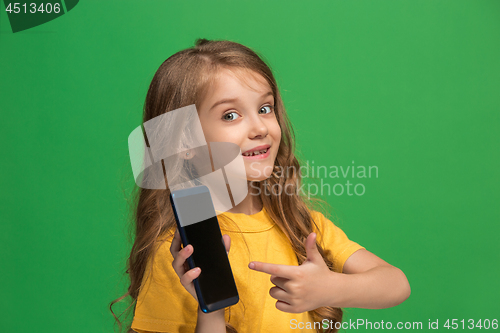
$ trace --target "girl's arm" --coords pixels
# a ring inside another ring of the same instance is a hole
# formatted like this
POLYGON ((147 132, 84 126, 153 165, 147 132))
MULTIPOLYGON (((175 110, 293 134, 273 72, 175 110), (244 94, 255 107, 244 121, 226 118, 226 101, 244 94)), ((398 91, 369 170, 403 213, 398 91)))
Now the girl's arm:
POLYGON ((331 306, 342 307, 350 307, 376 309, 391 307, 400 304, 410 296, 411 290, 407 279, 404 273, 399 269, 391 265, 372 253, 364 249, 360 249, 351 255, 346 261, 343 268, 343 274, 333 273, 337 276, 329 280, 329 285, 326 289, 331 295, 331 306))
POLYGON ((323 306, 368 308, 375 309, 391 307, 399 304, 409 297, 410 289, 408 281, 402 271, 379 258, 365 249, 361 249, 353 253, 346 261, 343 268, 344 273, 340 273, 330 270, 316 247, 316 234, 311 232, 306 241, 307 260, 299 266, 292 266, 252 261, 249 265, 250 269, 266 273, 271 275, 271 281, 275 286, 270 289, 270 295, 277 300, 276 306, 280 311, 298 313, 316 309, 323 306))

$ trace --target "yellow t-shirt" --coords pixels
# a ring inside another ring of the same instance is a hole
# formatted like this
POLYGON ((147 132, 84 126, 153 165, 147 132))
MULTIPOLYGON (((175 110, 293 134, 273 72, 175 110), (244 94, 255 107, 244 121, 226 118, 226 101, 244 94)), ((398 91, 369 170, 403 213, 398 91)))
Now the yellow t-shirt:
MULTIPOLYGON (((317 332, 313 329, 301 330, 297 328, 315 325, 307 312, 297 314, 282 312, 275 307, 276 300, 269 295, 269 291, 274 285, 270 280, 270 275, 247 268, 250 261, 257 261, 287 265, 299 265, 296 256, 285 236, 263 208, 259 213, 250 215, 225 212, 223 214, 235 221, 237 226, 218 218, 222 234, 228 234, 231 238, 231 246, 228 256, 240 299, 238 303, 231 307, 231 318, 229 318, 229 308, 225 308, 225 319, 241 333, 262 332, 317 332)), ((151 262, 148 263, 141 290, 138 297, 132 327, 136 332, 194 332, 197 321, 198 304, 194 298, 184 289, 171 265, 173 258, 170 252, 171 236, 159 248, 153 264, 153 279, 147 277, 151 262)), ((330 249, 332 254, 336 272, 342 272, 343 266, 349 256, 363 247, 347 238, 344 232, 319 212, 311 211, 314 220, 323 234, 323 239, 318 232, 317 241, 325 249, 330 249)))

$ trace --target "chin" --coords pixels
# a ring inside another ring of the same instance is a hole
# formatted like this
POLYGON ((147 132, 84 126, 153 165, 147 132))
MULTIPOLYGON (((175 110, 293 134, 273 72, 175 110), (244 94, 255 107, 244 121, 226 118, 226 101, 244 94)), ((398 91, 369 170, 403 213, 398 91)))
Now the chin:
POLYGON ((259 178, 258 175, 247 175, 247 180, 250 181, 260 182, 265 180, 269 178, 270 178, 271 175, 266 176, 268 175, 261 174, 259 178))
POLYGON ((272 176, 272 172, 268 167, 267 169, 261 170, 253 170, 252 172, 248 172, 247 175, 247 180, 252 181, 259 181, 257 182, 263 181, 271 177, 272 176))
POLYGON ((263 162, 262 164, 250 166, 246 165, 246 169, 247 171, 246 175, 248 181, 259 181, 257 182, 263 181, 271 177, 272 175, 273 170, 274 172, 272 165, 268 165, 269 163, 264 164, 263 162))

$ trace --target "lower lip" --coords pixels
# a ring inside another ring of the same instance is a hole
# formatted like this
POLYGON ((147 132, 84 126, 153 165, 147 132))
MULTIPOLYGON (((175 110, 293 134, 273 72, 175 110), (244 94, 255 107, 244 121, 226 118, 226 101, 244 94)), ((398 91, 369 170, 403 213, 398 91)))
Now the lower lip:
POLYGON ((244 158, 249 159, 257 160, 259 159, 263 159, 267 158, 270 154, 270 148, 268 148, 266 153, 252 156, 247 156, 243 155, 244 158))

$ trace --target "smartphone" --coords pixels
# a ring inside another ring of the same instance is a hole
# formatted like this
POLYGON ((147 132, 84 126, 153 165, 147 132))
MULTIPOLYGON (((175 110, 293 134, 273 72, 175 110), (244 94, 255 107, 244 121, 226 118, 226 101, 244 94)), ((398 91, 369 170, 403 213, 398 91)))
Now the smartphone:
POLYGON ((207 186, 202 185, 186 189, 172 191, 170 198, 183 246, 192 245, 194 250, 191 256, 187 259, 189 268, 201 267, 201 274, 193 280, 200 308, 203 312, 207 313, 239 303, 239 297, 222 236, 211 196, 207 186))

